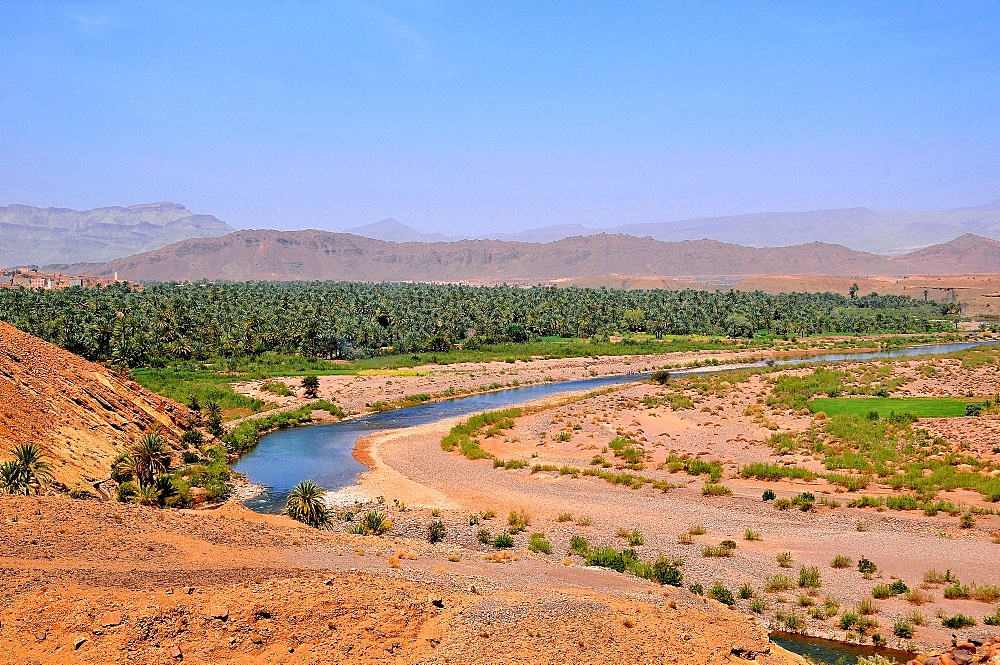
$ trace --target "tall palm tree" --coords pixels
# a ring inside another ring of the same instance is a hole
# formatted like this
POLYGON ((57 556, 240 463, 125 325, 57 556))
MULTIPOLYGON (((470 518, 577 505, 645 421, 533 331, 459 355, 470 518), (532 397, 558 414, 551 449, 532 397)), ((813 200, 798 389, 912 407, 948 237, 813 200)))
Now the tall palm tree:
POLYGON ((14 458, 13 463, 19 467, 22 480, 21 490, 26 495, 32 492, 37 493, 52 480, 52 464, 45 460, 45 456, 39 446, 33 443, 19 445, 14 451, 14 458))
POLYGON ((317 528, 328 528, 331 521, 329 511, 324 500, 324 491, 312 480, 302 480, 290 492, 286 505, 286 514, 296 520, 317 528))
POLYGON ((152 484, 154 478, 169 469, 170 455, 159 432, 155 431, 145 436, 131 451, 130 455, 132 462, 132 473, 142 486, 152 484))

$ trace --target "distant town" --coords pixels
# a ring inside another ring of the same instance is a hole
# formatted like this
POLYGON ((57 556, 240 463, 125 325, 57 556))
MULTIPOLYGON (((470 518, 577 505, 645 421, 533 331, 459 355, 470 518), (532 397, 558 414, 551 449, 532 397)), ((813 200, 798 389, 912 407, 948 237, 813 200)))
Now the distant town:
POLYGON ((117 274, 114 279, 92 276, 68 275, 60 273, 48 273, 32 268, 9 268, 0 270, 0 288, 9 288, 44 289, 48 290, 75 287, 92 288, 98 286, 105 286, 117 282, 117 274))

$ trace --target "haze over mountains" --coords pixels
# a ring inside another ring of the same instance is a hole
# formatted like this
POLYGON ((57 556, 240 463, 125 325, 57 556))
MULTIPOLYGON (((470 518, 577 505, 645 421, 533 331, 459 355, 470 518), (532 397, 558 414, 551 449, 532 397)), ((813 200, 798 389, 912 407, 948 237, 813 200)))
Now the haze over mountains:
MULTIPOLYGON (((545 226, 513 233, 487 232, 474 237, 542 243, 569 237, 595 235, 602 233, 623 234, 666 241, 696 240, 706 238, 753 247, 776 247, 816 241, 842 245, 856 250, 882 254, 900 254, 934 244, 945 243, 967 232, 1000 240, 1000 199, 987 205, 943 211, 872 210, 865 208, 834 209, 799 212, 772 212, 593 228, 575 224, 545 226)), ((440 234, 422 233, 391 219, 346 231, 371 238, 396 242, 454 240, 440 234)))
POLYGON ((81 262, 101 262, 165 246, 188 238, 225 235, 235 229, 210 215, 195 214, 181 205, 166 202, 122 207, 108 207, 79 211, 63 208, 41 208, 24 205, 0 206, 0 266, 63 264, 81 262))
POLYGON ((90 274, 140 280, 316 280, 543 283, 575 278, 612 275, 701 277, 773 274, 817 274, 837 276, 980 273, 1000 273, 1000 242, 969 234, 949 242, 893 257, 857 251, 838 245, 815 243, 775 248, 752 248, 710 240, 671 242, 609 234, 569 238, 545 244, 492 240, 467 240, 433 243, 394 243, 348 234, 310 230, 286 231, 239 231, 222 237, 185 240, 162 249, 79 269, 90 274))
POLYGON ((767 213, 615 227, 610 234, 576 225, 551 226, 484 239, 457 239, 438 233, 423 233, 391 219, 353 228, 346 233, 322 231, 238 231, 213 216, 197 214, 180 205, 168 202, 82 211, 14 205, 0 208, 0 265, 56 265, 67 270, 134 279, 321 279, 538 282, 612 275, 649 276, 692 276, 782 274, 819 274, 842 276, 1000 272, 996 238, 1000 238, 1000 201, 988 205, 947 211, 913 212, 859 208, 791 213, 767 213))

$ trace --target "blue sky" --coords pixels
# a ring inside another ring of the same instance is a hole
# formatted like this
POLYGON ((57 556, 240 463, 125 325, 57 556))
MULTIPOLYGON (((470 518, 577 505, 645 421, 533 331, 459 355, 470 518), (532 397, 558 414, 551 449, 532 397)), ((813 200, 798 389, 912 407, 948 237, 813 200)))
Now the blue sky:
POLYGON ((342 229, 391 216, 417 228, 454 234, 568 223, 601 226, 760 211, 850 207, 936 209, 983 204, 1000 196, 1000 2, 452 2, 67 2, 0 1, 0 202, 80 208, 171 200, 243 227, 342 229))

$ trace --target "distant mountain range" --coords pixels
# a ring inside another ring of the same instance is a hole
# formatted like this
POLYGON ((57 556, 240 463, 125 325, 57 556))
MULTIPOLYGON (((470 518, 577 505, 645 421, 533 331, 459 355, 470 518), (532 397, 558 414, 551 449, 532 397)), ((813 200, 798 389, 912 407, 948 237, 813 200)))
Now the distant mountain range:
MULTIPOLYGON (((899 254, 930 245, 944 243, 968 232, 1000 240, 1000 200, 987 205, 943 211, 872 210, 865 208, 836 209, 785 213, 781 212, 700 218, 666 222, 633 224, 591 229, 578 224, 546 226, 513 233, 490 232, 475 237, 526 242, 545 243, 569 237, 597 235, 603 233, 648 237, 669 242, 706 238, 753 247, 775 247, 815 241, 843 245, 856 250, 882 254, 899 254)), ((371 238, 397 242, 455 240, 460 237, 446 237, 440 234, 425 234, 391 219, 346 231, 371 238)))
POLYGON ((109 207, 83 211, 60 208, 40 208, 23 205, 0 206, 0 266, 50 265, 82 262, 101 262, 161 247, 189 238, 226 235, 235 229, 212 216, 195 214, 179 204, 163 202, 125 207, 109 207))
POLYGON ((543 244, 493 240, 466 240, 431 243, 394 243, 348 234, 310 230, 300 231, 238 231, 221 237, 186 240, 167 247, 102 264, 74 267, 77 272, 137 280, 323 280, 497 283, 551 283, 569 279, 614 275, 699 278, 773 274, 857 277, 880 275, 1000 273, 1000 242, 969 234, 948 242, 894 257, 860 252, 838 245, 817 242, 785 247, 755 248, 709 240, 672 242, 610 234, 569 238, 543 244))
MULTIPOLYGON (((793 257, 789 269, 801 273, 812 257, 830 253, 840 274, 895 272, 902 263, 886 263, 888 255, 916 262, 915 250, 940 245, 952 247, 952 240, 961 236, 1000 239, 1000 200, 987 205, 943 211, 872 210, 857 208, 785 213, 762 213, 621 226, 598 230, 574 224, 548 226, 515 233, 486 233, 484 238, 461 238, 422 232, 390 219, 355 227, 342 234, 319 231, 244 231, 238 238, 276 239, 288 244, 289 265, 268 264, 283 253, 269 246, 257 272, 247 266, 205 265, 215 276, 245 272, 248 278, 290 278, 332 274, 330 265, 305 266, 355 242, 361 252, 379 251, 396 264, 370 271, 360 259, 352 266, 360 273, 336 272, 344 279, 416 279, 409 274, 431 274, 434 261, 442 261, 432 279, 457 280, 552 279, 569 272, 575 278, 612 272, 625 275, 761 274, 752 262, 768 264, 778 257, 793 257), (290 250, 306 238, 327 248, 323 257, 314 257, 304 250, 290 250), (403 248, 365 244, 359 238, 409 245, 403 248), (700 264, 692 257, 720 257, 721 265, 700 264), (741 246, 738 255, 721 260, 726 246, 741 246), (587 265, 585 272, 562 269, 558 261, 574 266, 587 265), (654 252, 654 256, 628 256, 629 251, 654 252), (578 252, 592 252, 594 261, 580 257, 578 252), (667 251, 661 243, 677 245, 667 251), (456 251, 468 259, 454 259, 456 251), (860 254, 879 255, 875 260, 860 254)), ((168 202, 80 211, 15 205, 0 208, 0 266, 40 265, 61 269, 71 263, 104 264, 119 259, 158 250, 182 241, 203 238, 223 238, 219 243, 192 243, 184 249, 199 252, 231 242, 234 229, 214 216, 195 214, 183 206, 168 202)), ((972 266, 951 265, 949 272, 972 272, 972 266)), ((178 275, 189 275, 196 268, 177 264, 178 275)), ((979 266, 994 265, 980 257, 972 260, 979 266)))

